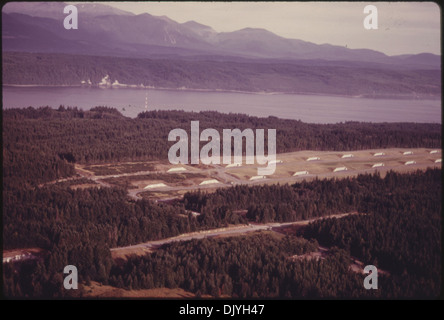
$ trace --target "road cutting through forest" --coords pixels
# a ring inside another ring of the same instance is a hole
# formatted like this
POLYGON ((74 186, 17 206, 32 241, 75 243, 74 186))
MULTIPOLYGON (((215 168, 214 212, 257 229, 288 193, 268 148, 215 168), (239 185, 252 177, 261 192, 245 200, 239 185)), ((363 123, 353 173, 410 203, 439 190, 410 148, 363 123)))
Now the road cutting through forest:
POLYGON ((186 241, 196 239, 202 239, 220 236, 235 235, 239 235, 257 231, 264 231, 287 226, 304 226, 314 221, 327 218, 342 218, 347 216, 359 214, 358 212, 351 212, 349 213, 337 214, 328 216, 292 222, 256 224, 257 223, 250 223, 246 225, 240 225, 223 228, 213 229, 197 232, 182 234, 174 237, 131 245, 123 247, 118 247, 110 249, 112 254, 116 256, 117 254, 121 256, 126 254, 124 252, 134 253, 134 251, 139 249, 145 252, 154 250, 165 244, 176 242, 186 241))

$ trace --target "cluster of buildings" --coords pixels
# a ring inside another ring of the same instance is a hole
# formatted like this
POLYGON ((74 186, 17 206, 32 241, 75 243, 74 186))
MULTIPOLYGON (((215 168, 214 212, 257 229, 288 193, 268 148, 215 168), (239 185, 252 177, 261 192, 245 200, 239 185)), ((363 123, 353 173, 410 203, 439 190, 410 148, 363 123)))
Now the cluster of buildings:
POLYGON ((25 253, 9 256, 3 257, 3 263, 8 263, 15 262, 27 259, 31 259, 35 257, 29 252, 23 252, 25 253))
MULTIPOLYGON (((103 88, 153 88, 150 86, 144 86, 143 84, 137 85, 133 85, 118 83, 120 82, 116 79, 113 83, 109 75, 105 75, 101 80, 100 82, 96 84, 98 87, 103 88)), ((90 79, 86 80, 82 80, 81 83, 82 86, 92 86, 94 85, 90 79)))

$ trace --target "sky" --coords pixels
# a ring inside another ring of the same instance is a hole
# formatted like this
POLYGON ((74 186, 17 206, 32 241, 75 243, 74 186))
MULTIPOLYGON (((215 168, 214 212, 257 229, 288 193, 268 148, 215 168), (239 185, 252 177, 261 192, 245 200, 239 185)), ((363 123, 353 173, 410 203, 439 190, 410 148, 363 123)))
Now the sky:
POLYGON ((157 16, 164 15, 180 23, 192 20, 211 27, 218 32, 229 32, 248 27, 255 28, 264 28, 280 36, 287 38, 299 39, 319 44, 327 43, 344 46, 351 48, 367 48, 383 52, 389 55, 406 54, 414 54, 424 52, 440 54, 440 8, 436 3, 430 2, 298 2, 164 2, 139 1, 141 2, 100 2, 135 14, 148 13, 157 16), (369 4, 376 5, 378 12, 378 30, 365 30, 363 23, 365 16, 364 7, 369 4))

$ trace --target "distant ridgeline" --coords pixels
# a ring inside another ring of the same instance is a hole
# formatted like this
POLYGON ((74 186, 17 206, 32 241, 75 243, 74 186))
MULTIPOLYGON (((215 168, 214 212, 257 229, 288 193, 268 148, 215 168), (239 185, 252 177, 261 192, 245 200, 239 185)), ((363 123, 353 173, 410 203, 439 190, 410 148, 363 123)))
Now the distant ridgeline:
POLYGON ((356 96, 422 98, 438 98, 441 94, 441 71, 437 69, 411 69, 389 64, 379 64, 360 62, 348 62, 344 61, 334 62, 302 60, 295 61, 269 60, 262 61, 244 59, 240 61, 213 61, 209 58, 198 61, 171 59, 140 59, 132 58, 39 53, 4 52, 2 60, 3 74, 3 83, 9 85, 60 85, 79 86, 84 85, 130 87, 138 86, 156 88, 226 90, 256 92, 272 92, 326 94, 356 96))
POLYGON ((168 159, 168 150, 173 143, 168 141, 168 133, 175 128, 182 128, 189 132, 191 120, 199 120, 201 129, 214 128, 221 134, 224 128, 238 129, 277 128, 276 149, 277 153, 305 150, 334 150, 343 151, 397 147, 404 148, 437 148, 441 146, 441 124, 393 123, 370 123, 350 122, 334 124, 308 124, 300 121, 280 119, 275 117, 261 118, 238 114, 225 114, 213 112, 153 111, 140 113, 136 119, 126 118, 113 108, 99 107, 86 111, 61 106, 57 110, 47 107, 3 110, 3 176, 6 182, 22 184, 26 182, 34 185, 43 182, 74 175, 73 163, 99 163, 119 161, 168 159))

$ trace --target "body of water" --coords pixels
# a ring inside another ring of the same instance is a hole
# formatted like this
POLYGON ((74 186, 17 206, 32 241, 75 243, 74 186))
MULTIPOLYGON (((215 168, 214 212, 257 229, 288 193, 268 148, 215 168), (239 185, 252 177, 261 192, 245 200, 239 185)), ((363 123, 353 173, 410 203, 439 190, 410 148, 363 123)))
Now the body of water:
POLYGON ((56 108, 60 105, 69 106, 75 106, 86 110, 96 106, 103 106, 114 107, 124 115, 133 118, 145 110, 145 100, 148 96, 148 110, 169 110, 202 111, 209 110, 227 113, 241 113, 261 117, 275 116, 280 118, 300 120, 309 123, 335 123, 349 121, 382 122, 406 122, 441 123, 441 100, 406 100, 376 99, 311 95, 289 94, 259 94, 224 92, 211 92, 175 90, 135 89, 128 88, 118 89, 85 88, 79 87, 15 87, 5 86, 3 90, 3 108, 48 106, 56 108))

